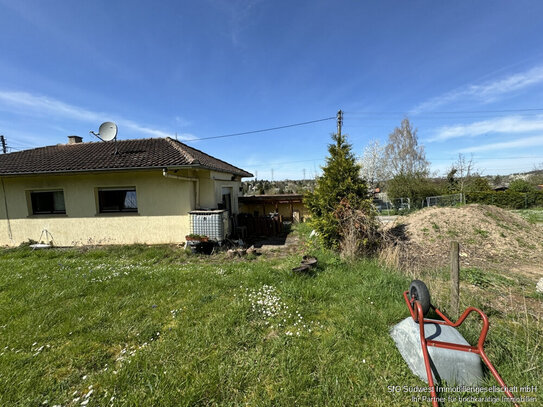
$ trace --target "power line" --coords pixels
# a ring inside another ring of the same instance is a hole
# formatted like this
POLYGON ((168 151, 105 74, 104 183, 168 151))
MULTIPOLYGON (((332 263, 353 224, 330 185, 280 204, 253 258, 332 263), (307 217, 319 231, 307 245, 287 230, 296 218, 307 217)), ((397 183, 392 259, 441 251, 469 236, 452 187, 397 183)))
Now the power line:
MULTIPOLYGON (((474 160, 500 160, 521 159, 543 159, 543 156, 518 156, 496 157, 487 157, 473 156, 474 160)), ((429 160, 434 161, 450 161, 458 159, 458 157, 453 157, 455 158, 433 158, 435 159, 428 158, 429 160)))
POLYGON ((334 120, 337 118, 335 117, 330 117, 314 120, 298 123, 281 126, 263 129, 243 132, 223 135, 217 136, 205 137, 192 140, 187 141, 196 141, 214 139, 231 137, 252 134, 271 131, 288 128, 306 125, 314 123, 321 122, 329 120, 334 120))
POLYGON ((466 114, 493 113, 499 113, 532 112, 543 111, 543 108, 523 108, 521 109, 512 109, 490 110, 476 110, 468 111, 470 110, 458 111, 435 111, 420 113, 415 113, 408 111, 348 111, 343 113, 352 114, 410 114, 414 116, 429 114, 466 114))
MULTIPOLYGON (((254 164, 240 164, 241 166, 246 167, 266 167, 291 164, 310 162, 324 161, 326 157, 319 157, 321 158, 316 158, 304 160, 287 161, 277 162, 273 162, 254 164)), ((494 157, 474 156, 474 160, 486 161, 487 160, 498 160, 525 159, 543 159, 543 156, 510 156, 494 157)), ((442 161, 446 161, 453 162, 459 158, 456 155, 455 157, 445 158, 434 158, 428 157, 429 162, 442 161)), ((360 159, 364 156, 360 155, 356 155, 356 159, 360 159)))
POLYGON ((18 140, 12 141, 14 140, 10 141, 10 144, 14 144, 21 147, 34 147, 30 144, 28 144, 24 142, 19 142, 18 140))
MULTIPOLYGON (((426 116, 418 116, 411 121, 419 123, 422 121, 433 122, 437 125, 441 124, 443 125, 447 122, 457 122, 460 120, 488 120, 512 117, 509 115, 505 115, 474 116, 432 116, 434 117, 426 116)), ((397 121, 398 117, 389 116, 387 117, 383 116, 353 117, 348 117, 350 122, 357 122, 362 121, 363 123, 367 123, 371 122, 371 124, 348 124, 349 128, 356 127, 379 127, 390 126, 390 121, 397 121)), ((541 121, 541 115, 531 115, 525 114, 521 116, 515 116, 515 118, 521 118, 528 120, 541 121)))

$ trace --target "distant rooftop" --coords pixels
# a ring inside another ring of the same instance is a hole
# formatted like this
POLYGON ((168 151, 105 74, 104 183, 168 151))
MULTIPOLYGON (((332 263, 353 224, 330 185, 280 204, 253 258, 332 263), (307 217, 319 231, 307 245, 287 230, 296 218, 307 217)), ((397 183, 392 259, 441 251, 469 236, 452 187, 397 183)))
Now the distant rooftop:
POLYGON ((117 140, 116 145, 118 153, 114 155, 115 147, 115 142, 74 142, 9 153, 0 155, 0 175, 20 175, 99 171, 131 169, 151 169, 169 167, 182 167, 201 168, 234 174, 243 177, 253 177, 250 173, 171 138, 161 138, 117 140))

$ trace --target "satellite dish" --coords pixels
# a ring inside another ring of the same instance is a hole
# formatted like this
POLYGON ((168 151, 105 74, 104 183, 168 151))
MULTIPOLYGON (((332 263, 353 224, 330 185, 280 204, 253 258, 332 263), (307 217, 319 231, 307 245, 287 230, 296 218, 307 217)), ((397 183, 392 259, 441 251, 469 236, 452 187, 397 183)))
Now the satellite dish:
POLYGON ((116 124, 112 122, 106 122, 101 124, 99 130, 100 138, 104 141, 110 141, 116 138, 118 129, 116 124))
POLYGON ((102 140, 103 141, 110 141, 115 139, 116 138, 118 129, 116 124, 113 122, 105 122, 100 125, 98 134, 92 131, 89 132, 91 133, 102 140))
POLYGON ((110 141, 115 140, 115 150, 113 154, 116 155, 118 154, 116 138, 118 130, 117 125, 113 122, 105 122, 100 125, 98 134, 93 131, 88 132, 98 137, 101 140, 106 142, 110 141))

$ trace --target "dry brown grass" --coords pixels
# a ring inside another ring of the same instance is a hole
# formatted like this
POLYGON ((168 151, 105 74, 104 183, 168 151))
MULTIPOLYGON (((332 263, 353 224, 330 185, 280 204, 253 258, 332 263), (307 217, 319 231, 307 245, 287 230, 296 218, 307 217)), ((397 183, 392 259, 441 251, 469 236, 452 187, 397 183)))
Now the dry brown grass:
POLYGON ((468 205, 456 208, 428 208, 404 217, 399 217, 395 223, 387 225, 387 243, 379 253, 379 258, 386 266, 400 270, 412 278, 421 279, 427 283, 437 306, 447 311, 450 296, 449 275, 450 241, 460 242, 461 292, 461 306, 468 307, 475 299, 485 306, 501 313, 516 315, 525 312, 539 322, 543 310, 541 298, 537 296, 535 289, 537 282, 543 275, 543 230, 511 212, 496 207, 484 205, 468 205))
POLYGON ((461 261, 464 267, 475 267, 505 270, 515 269, 528 264, 543 264, 543 230, 531 224, 515 213, 489 205, 467 205, 456 208, 428 208, 404 217, 399 217, 396 222, 387 226, 388 232, 397 235, 397 240, 403 242, 397 255, 400 268, 413 265, 417 268, 442 267, 447 266, 450 241, 459 241, 461 249, 461 261))

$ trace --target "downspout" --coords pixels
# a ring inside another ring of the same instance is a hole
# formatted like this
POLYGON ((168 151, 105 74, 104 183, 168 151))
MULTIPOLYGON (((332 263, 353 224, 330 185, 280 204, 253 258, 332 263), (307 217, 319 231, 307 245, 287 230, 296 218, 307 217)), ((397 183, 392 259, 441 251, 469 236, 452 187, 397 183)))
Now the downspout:
POLYGON ((13 242, 11 226, 9 216, 8 209, 6 192, 5 191, 4 180, 5 179, 1 178, 2 189, 4 201, 5 210, 7 223, 8 231, 9 238, 11 242, 13 242))
POLYGON ((179 180, 190 181, 195 183, 196 193, 196 208, 200 208, 200 195, 199 180, 198 178, 186 177, 170 174, 167 172, 167 168, 163 168, 163 175, 164 177, 177 179, 179 180))

